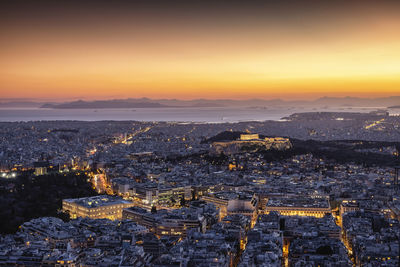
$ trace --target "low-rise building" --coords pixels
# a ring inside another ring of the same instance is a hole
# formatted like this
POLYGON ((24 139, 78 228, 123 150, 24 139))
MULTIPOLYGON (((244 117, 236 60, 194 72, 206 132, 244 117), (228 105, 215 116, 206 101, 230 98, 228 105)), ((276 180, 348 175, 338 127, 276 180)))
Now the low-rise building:
POLYGON ((142 208, 138 207, 133 207, 123 210, 123 219, 131 220, 148 228, 152 232, 159 236, 179 236, 186 237, 187 231, 190 229, 194 229, 204 232, 206 228, 207 222, 204 216, 196 209, 183 208, 181 209, 168 211, 166 210, 160 210, 153 213, 149 212, 142 208))
POLYGON ((217 192, 219 193, 210 194, 206 196, 203 196, 200 198, 208 203, 212 203, 220 209, 220 218, 223 219, 226 215, 240 214, 255 218, 257 213, 258 197, 254 194, 246 194, 242 192, 241 193, 231 192, 217 192))
POLYGON ((122 210, 126 208, 132 207, 134 203, 125 200, 119 197, 104 195, 88 197, 73 199, 63 199, 62 204, 62 210, 69 213, 71 218, 74 219, 78 217, 86 217, 94 219, 105 219, 103 218, 114 220, 122 218, 122 210))
POLYGON ((331 210, 329 202, 327 198, 313 198, 307 197, 289 198, 284 197, 280 198, 270 198, 266 205, 265 213, 268 214, 272 211, 278 212, 282 215, 289 216, 312 216, 320 218, 324 217, 326 214, 330 214, 331 210))

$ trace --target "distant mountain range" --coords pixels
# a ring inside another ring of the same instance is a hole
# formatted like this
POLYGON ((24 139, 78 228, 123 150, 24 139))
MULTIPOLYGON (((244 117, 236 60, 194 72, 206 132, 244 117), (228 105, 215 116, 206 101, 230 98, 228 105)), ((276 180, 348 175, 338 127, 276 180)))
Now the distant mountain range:
POLYGON ((170 99, 160 99, 138 98, 104 100, 86 101, 81 100, 61 103, 57 102, 46 103, 38 101, 18 100, 0 100, 0 108, 27 108, 32 107, 58 109, 92 109, 141 108, 194 107, 246 107, 257 108, 280 107, 317 107, 321 108, 328 107, 369 107, 396 108, 400 107, 400 96, 390 96, 392 97, 370 98, 344 97, 323 97, 315 100, 307 101, 302 100, 294 101, 287 101, 279 99, 263 100, 265 99, 252 99, 242 100, 220 99, 215 100, 203 99, 186 100, 170 99))
POLYGON ((20 108, 35 107, 39 107, 43 105, 44 104, 40 102, 30 101, 1 101, 0 99, 0 108, 20 108))
POLYGON ((84 101, 80 100, 78 101, 70 102, 58 104, 45 104, 41 106, 41 108, 64 109, 108 109, 119 108, 123 109, 130 108, 158 108, 169 107, 160 103, 146 102, 132 102, 124 100, 115 100, 93 101, 84 101))
POLYGON ((395 105, 397 106, 389 106, 388 109, 400 109, 400 105, 395 105))

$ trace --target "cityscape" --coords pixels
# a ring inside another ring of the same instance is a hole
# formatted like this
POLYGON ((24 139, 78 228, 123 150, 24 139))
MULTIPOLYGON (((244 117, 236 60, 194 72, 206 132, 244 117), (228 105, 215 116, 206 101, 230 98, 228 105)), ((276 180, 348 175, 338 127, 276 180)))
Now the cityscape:
POLYGON ((399 261, 399 231, 400 205, 398 177, 399 173, 398 158, 400 117, 381 112, 364 114, 359 114, 359 118, 338 120, 343 114, 330 114, 331 120, 321 119, 325 114, 306 116, 299 114, 284 122, 251 122, 219 124, 142 122, 126 121, 81 122, 75 121, 1 122, 1 199, 2 211, 1 264, 25 266, 272 266, 365 266, 372 264, 383 266, 396 266, 399 261), (302 129, 306 123, 310 129, 302 129), (55 194, 52 190, 64 191, 55 194))
POLYGON ((266 1, 219 3, 175 1, 133 2, 115 1, 60 2, 54 1, 5 1, 0 4, 0 34, 6 38, 0 55, 0 121, 0 266, 106 267, 110 266, 183 267, 291 267, 400 266, 400 56, 398 49, 400 42, 400 5, 393 1, 337 3, 305 1, 301 4, 266 1))

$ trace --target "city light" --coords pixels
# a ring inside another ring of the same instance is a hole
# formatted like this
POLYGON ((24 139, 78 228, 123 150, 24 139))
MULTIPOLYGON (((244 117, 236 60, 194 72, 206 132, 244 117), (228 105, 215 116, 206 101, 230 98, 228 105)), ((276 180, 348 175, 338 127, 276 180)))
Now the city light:
POLYGON ((220 267, 277 266, 400 266, 399 246, 400 234, 400 1, 269 1, 181 1, 49 1, 0 1, 0 225, 0 266, 216 266, 220 267))

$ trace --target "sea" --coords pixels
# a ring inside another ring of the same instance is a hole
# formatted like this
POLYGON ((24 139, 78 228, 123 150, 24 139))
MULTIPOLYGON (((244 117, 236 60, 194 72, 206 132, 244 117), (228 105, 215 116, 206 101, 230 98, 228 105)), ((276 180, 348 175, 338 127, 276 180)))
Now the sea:
POLYGON ((57 109, 35 108, 0 108, 0 122, 37 121, 71 120, 88 121, 100 121, 104 120, 127 121, 156 121, 189 122, 222 123, 230 122, 231 123, 246 121, 264 121, 269 120, 278 121, 294 113, 313 112, 323 111, 328 112, 369 112, 383 107, 329 107, 321 108, 277 107, 209 107, 205 108, 193 107, 188 108, 147 108, 125 109, 57 109))

